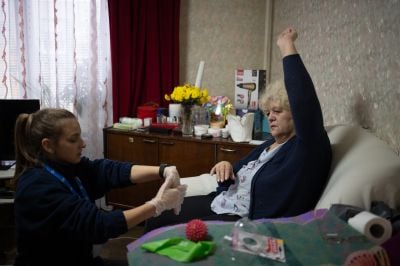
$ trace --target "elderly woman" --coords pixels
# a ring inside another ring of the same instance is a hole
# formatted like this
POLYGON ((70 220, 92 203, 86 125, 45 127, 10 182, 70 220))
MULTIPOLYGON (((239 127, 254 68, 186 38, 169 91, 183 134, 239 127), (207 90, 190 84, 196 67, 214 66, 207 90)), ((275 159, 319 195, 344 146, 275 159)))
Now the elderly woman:
POLYGON ((260 106, 268 120, 273 139, 258 146, 248 155, 234 165, 226 161, 219 162, 211 169, 211 174, 215 174, 219 185, 216 193, 205 196, 189 197, 185 199, 180 216, 173 216, 166 213, 156 219, 147 220, 147 231, 168 224, 186 222, 191 219, 198 218, 205 220, 226 220, 233 221, 243 217, 248 217, 252 219, 294 216, 310 210, 315 206, 327 180, 332 154, 329 140, 323 125, 322 111, 311 79, 294 45, 298 33, 293 28, 288 28, 280 34, 277 41, 283 60, 284 81, 278 81, 271 84, 261 99, 260 106))

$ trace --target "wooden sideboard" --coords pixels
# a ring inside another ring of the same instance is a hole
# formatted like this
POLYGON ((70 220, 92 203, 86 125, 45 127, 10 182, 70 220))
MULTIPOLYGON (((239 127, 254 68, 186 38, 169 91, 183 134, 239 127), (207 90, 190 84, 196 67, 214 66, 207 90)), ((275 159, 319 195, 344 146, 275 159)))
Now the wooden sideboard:
MULTIPOLYGON (((116 160, 133 162, 134 164, 147 165, 158 165, 161 163, 176 165, 181 177, 197 176, 204 173, 208 173, 217 162, 224 160, 234 163, 249 153, 256 146, 246 143, 236 143, 229 139, 216 138, 210 139, 202 139, 198 137, 187 137, 121 130, 112 128, 106 128, 103 130, 104 136, 104 154, 105 158, 116 160)), ((107 204, 120 208, 131 208, 140 205, 154 197, 160 185, 159 181, 142 184, 138 184, 122 189, 115 189, 106 195, 107 204)))

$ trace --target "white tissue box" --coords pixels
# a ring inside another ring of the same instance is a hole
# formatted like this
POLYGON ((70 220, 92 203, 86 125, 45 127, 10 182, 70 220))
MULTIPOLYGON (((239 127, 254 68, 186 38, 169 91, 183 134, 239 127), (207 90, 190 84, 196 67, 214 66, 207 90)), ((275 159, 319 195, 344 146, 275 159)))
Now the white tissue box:
POLYGON ((266 86, 266 70, 250 70, 237 69, 235 72, 235 108, 239 109, 243 109, 258 110, 258 100, 261 93, 265 90, 266 86))

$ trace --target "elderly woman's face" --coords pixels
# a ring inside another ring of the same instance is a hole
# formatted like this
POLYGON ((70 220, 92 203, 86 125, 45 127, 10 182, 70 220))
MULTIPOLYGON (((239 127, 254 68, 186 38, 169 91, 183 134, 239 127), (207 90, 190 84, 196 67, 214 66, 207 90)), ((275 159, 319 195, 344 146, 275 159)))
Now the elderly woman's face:
POLYGON ((267 116, 269 123, 271 136, 272 135, 278 143, 283 143, 295 134, 295 129, 293 121, 291 112, 285 108, 284 108, 277 102, 271 102, 268 109, 263 112, 267 116))

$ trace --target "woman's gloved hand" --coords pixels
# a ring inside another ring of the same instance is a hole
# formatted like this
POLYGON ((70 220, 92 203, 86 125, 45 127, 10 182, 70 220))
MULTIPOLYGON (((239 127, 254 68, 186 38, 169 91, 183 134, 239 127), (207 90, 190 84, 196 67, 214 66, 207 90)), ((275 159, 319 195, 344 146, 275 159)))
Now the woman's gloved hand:
POLYGON ((164 168, 163 176, 165 180, 169 178, 172 179, 172 186, 173 188, 179 186, 180 184, 180 176, 177 170, 176 166, 168 166, 164 168))
POLYGON ((154 216, 159 216, 163 211, 167 210, 174 209, 175 214, 179 214, 180 208, 183 202, 186 191, 187 185, 179 185, 173 188, 173 183, 175 182, 174 177, 167 177, 154 198, 147 203, 149 203, 156 207, 156 212, 154 216))

